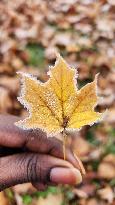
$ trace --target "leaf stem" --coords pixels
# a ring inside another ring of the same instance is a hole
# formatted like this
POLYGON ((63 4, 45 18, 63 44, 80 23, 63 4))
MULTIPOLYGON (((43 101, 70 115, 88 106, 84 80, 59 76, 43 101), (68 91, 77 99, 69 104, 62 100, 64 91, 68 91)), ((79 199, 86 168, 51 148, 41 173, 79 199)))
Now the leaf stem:
POLYGON ((66 144, 66 138, 67 136, 65 132, 63 131, 62 130, 63 143, 63 150, 64 160, 66 160, 66 148, 65 150, 66 144))

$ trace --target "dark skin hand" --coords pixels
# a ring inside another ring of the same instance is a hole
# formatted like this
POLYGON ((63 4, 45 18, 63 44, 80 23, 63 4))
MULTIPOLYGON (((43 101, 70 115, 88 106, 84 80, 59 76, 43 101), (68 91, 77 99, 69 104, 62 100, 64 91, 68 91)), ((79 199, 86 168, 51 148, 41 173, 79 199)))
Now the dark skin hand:
POLYGON ((43 131, 39 130, 23 130, 19 128, 14 125, 15 122, 20 120, 20 118, 15 116, 7 115, 0 115, 0 192, 6 188, 19 184, 23 183, 30 182, 39 190, 44 189, 49 185, 66 184, 74 185, 80 183, 82 180, 82 176, 85 172, 82 164, 78 157, 74 155, 70 148, 66 146, 66 160, 63 159, 63 147, 62 142, 54 137, 48 139, 47 136, 43 131))

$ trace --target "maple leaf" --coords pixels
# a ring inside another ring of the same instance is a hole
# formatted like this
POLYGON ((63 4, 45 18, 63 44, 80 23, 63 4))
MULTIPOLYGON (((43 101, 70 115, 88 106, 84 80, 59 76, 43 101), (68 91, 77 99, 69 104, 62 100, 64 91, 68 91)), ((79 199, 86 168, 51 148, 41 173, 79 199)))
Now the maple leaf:
POLYGON ((51 68, 49 72, 50 78, 46 83, 42 83, 35 78, 28 74, 20 73, 22 76, 22 90, 21 95, 18 99, 29 111, 30 114, 29 117, 23 120, 16 123, 17 126, 27 129, 31 129, 40 128, 47 132, 48 136, 53 136, 60 132, 64 132, 65 130, 69 131, 73 130, 78 129, 85 125, 91 125, 95 122, 99 121, 102 118, 103 114, 94 111, 94 108, 98 100, 96 93, 97 79, 97 74, 93 82, 89 83, 79 90, 78 90, 76 85, 77 83, 76 76, 77 78, 76 70, 69 67, 61 56, 58 56, 55 66, 51 68))

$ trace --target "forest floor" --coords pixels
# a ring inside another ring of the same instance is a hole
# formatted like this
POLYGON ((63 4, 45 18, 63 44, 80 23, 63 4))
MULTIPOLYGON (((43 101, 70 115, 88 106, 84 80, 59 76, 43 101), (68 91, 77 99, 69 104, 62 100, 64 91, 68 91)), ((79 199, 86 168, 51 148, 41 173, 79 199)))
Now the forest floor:
POLYGON ((96 73, 100 73, 98 81, 98 95, 104 98, 98 102, 96 109, 101 112, 108 108, 107 115, 102 122, 91 126, 85 126, 81 131, 77 132, 73 142, 73 148, 75 152, 81 159, 86 169, 86 175, 82 183, 78 186, 74 187, 63 186, 55 187, 50 187, 44 192, 38 192, 29 184, 19 185, 0 193, 0 205, 63 205, 115 205, 115 68, 115 59, 114 55, 115 45, 114 41, 115 21, 115 2, 111 0, 99 0, 95 1, 89 0, 68 0, 64 1, 58 0, 53 1, 33 0, 19 0, 1 0, 0 3, 0 113, 8 113, 21 116, 25 116, 26 112, 18 102, 17 97, 19 93, 20 87, 19 79, 16 73, 19 70, 34 74, 40 81, 45 82, 48 78, 47 72, 48 70, 48 65, 53 65, 56 57, 55 52, 59 52, 71 66, 77 68, 79 73, 78 82, 79 88, 93 80, 96 73))

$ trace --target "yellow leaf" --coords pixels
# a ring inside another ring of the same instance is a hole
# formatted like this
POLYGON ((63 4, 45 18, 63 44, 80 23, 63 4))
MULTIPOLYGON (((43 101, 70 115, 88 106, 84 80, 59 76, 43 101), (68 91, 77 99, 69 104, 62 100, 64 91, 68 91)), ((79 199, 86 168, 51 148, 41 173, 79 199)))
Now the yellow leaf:
POLYGON ((40 128, 47 132, 51 136, 56 134, 65 130, 71 130, 78 129, 85 125, 90 125, 102 118, 102 113, 94 112, 94 106, 96 105, 98 98, 96 94, 97 75, 94 81, 90 83, 85 86, 79 91, 76 86, 77 82, 75 78, 77 77, 76 70, 69 67, 61 56, 58 56, 55 66, 51 68, 49 72, 50 76, 49 80, 45 83, 40 82, 33 77, 28 74, 21 73, 22 79, 22 89, 21 96, 17 99, 28 109, 30 114, 29 117, 22 121, 17 122, 16 125, 27 129, 32 128, 40 128))

